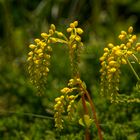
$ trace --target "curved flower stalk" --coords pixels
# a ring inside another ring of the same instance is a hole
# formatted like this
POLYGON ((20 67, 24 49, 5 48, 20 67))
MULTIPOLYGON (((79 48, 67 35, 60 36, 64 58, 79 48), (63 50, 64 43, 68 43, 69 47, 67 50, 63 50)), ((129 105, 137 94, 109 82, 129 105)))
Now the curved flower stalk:
POLYGON ((110 42, 106 48, 104 48, 104 53, 102 57, 100 57, 101 67, 100 71, 101 75, 101 94, 106 96, 110 98, 111 102, 117 102, 115 103, 122 102, 140 102, 140 99, 131 99, 130 97, 124 98, 121 97, 118 92, 119 90, 119 86, 120 80, 121 68, 120 70, 121 65, 129 65, 132 71, 136 77, 139 83, 140 79, 139 76, 138 76, 129 60, 130 57, 134 58, 135 61, 139 63, 139 61, 137 57, 137 55, 140 51, 140 43, 136 43, 137 39, 137 37, 134 33, 133 35, 133 28, 131 25, 128 29, 128 32, 125 31, 121 31, 120 35, 118 37, 121 41, 122 43, 119 45, 115 45, 111 43, 110 42))

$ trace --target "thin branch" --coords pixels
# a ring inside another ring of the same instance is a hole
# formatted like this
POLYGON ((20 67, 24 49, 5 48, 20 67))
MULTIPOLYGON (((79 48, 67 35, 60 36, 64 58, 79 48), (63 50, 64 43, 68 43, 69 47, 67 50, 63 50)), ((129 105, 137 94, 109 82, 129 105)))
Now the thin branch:
POLYGON ((12 111, 0 111, 0 113, 4 113, 2 114, 6 113, 11 114, 15 114, 19 115, 28 116, 40 118, 45 119, 52 119, 53 120, 55 118, 51 117, 50 117, 42 115, 37 114, 29 113, 24 112, 20 113, 12 111))
POLYGON ((128 59, 127 58, 128 65, 129 65, 131 69, 138 81, 140 81, 140 79, 138 75, 132 65, 128 59))
MULTIPOLYGON (((87 109, 85 98, 83 93, 82 98, 82 104, 84 109, 84 113, 87 114, 89 114, 88 107, 87 109)), ((86 128, 85 133, 85 140, 90 140, 90 137, 89 128, 86 128)))

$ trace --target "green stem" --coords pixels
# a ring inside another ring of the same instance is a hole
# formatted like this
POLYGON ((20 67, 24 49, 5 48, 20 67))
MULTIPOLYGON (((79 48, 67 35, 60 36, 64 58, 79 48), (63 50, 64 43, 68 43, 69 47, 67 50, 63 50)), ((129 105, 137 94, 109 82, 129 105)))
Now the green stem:
POLYGON ((138 75, 133 67, 128 59, 127 60, 128 64, 130 67, 132 71, 136 77, 139 82, 140 80, 140 79, 138 75))
POLYGON ((28 116, 40 118, 45 119, 55 119, 53 117, 49 117, 47 116, 41 115, 30 113, 24 113, 26 112, 20 113, 12 111, 0 111, 0 113, 4 113, 2 114, 6 113, 11 114, 15 114, 19 115, 28 116))
POLYGON ((136 62, 140 64, 140 63, 137 57, 133 54, 132 55, 136 61, 136 62))

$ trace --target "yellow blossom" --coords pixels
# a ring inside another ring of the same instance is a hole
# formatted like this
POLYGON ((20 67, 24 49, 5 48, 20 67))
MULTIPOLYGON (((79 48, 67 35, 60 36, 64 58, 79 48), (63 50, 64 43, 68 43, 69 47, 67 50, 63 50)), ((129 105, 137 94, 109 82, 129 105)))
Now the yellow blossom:
POLYGON ((130 35, 133 31, 133 27, 131 25, 128 29, 128 33, 130 33, 130 35))
POLYGON ((109 43, 108 46, 111 50, 114 46, 112 43, 109 43))
POLYGON ((140 52, 140 47, 137 47, 137 51, 140 52))
POLYGON ((70 27, 73 28, 75 27, 75 24, 74 23, 70 23, 70 27))
POLYGON ((116 72, 116 68, 112 68, 108 71, 112 73, 116 72))
POLYGON ((29 48, 33 49, 37 47, 35 46, 37 45, 31 44, 30 43, 29 48))
POLYGON ((55 25, 53 24, 51 24, 50 28, 55 31, 56 29, 55 25))
POLYGON ((71 32, 72 30, 72 28, 67 28, 67 32, 71 32))
POLYGON ((40 39, 36 38, 34 41, 37 43, 41 42, 40 41, 40 39))
MULTIPOLYGON (((46 33, 41 33, 41 36, 46 39, 47 39, 49 35, 46 33)), ((36 41, 37 41, 37 40, 36 39, 36 41)))
POLYGON ((74 21, 73 23, 75 27, 78 26, 78 21, 74 21))
POLYGON ((109 64, 109 66, 115 66, 116 65, 116 61, 110 61, 109 64))
POLYGON ((81 37, 77 35, 75 38, 76 41, 80 42, 81 41, 81 37))
POLYGON ((80 28, 76 28, 76 32, 79 34, 82 34, 83 32, 84 31, 80 28))
POLYGON ((123 58, 121 59, 122 63, 123 64, 127 64, 127 61, 123 58))

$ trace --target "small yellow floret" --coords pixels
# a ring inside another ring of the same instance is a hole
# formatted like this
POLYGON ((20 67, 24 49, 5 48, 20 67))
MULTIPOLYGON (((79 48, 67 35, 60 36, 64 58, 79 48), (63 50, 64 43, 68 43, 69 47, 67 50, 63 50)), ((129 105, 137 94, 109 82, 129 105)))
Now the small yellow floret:
POLYGON ((52 35, 54 34, 54 30, 50 29, 49 30, 49 34, 52 35))
POLYGON ((127 48, 131 48, 131 46, 132 46, 130 42, 127 42, 126 46, 127 48))
POLYGON ((40 41, 40 39, 36 38, 34 41, 37 43, 41 42, 40 41))
POLYGON ((42 53, 42 49, 39 49, 35 52, 38 54, 42 53))
POLYGON ((34 62, 35 64, 39 64, 40 60, 35 60, 34 62))
POLYGON ((47 66, 46 68, 46 72, 49 72, 49 68, 47 66))
POLYGON ((47 39, 49 35, 46 33, 41 33, 41 36, 46 39, 47 39))
POLYGON ((110 49, 114 47, 115 46, 111 43, 109 43, 108 46, 110 49))
POLYGON ((110 56, 108 59, 108 61, 114 60, 114 56, 110 56))
POLYGON ((76 35, 71 35, 70 38, 70 40, 74 40, 75 36, 76 35))
POLYGON ((122 63, 123 64, 127 64, 127 61, 123 58, 121 59, 122 63))
POLYGON ((133 31, 133 27, 131 25, 128 29, 128 33, 130 33, 130 35, 133 31))
POLYGON ((137 37, 138 36, 134 35, 130 38, 134 41, 136 41, 137 37))
POLYGON ((62 98, 59 97, 55 98, 55 102, 61 101, 61 99, 62 98))
POLYGON ((108 48, 104 48, 104 51, 107 52, 110 50, 108 48))
POLYGON ((72 48, 75 49, 76 49, 77 45, 78 44, 73 44, 72 48))
POLYGON ((78 26, 78 21, 74 21, 73 23, 75 27, 78 26))
POLYGON ((72 28, 67 28, 67 32, 71 32, 72 30, 72 28))
POLYGON ((35 46, 37 45, 31 44, 30 43, 29 48, 33 49, 37 47, 35 46))
POLYGON ((51 38, 51 42, 54 43, 58 42, 57 41, 57 39, 55 38, 51 38))
POLYGON ((56 28, 54 24, 51 24, 50 28, 55 31, 56 28))
POLYGON ((81 41, 81 37, 80 36, 76 36, 75 39, 76 41, 80 42, 81 41))
POLYGON ((61 32, 57 32, 57 35, 60 37, 64 36, 63 35, 63 33, 61 32))
POLYGON ((81 28, 77 28, 76 31, 78 34, 82 34, 83 32, 83 30, 81 28))
POLYGON ((104 61, 105 59, 105 57, 103 56, 102 57, 101 56, 99 60, 101 61, 104 61))
POLYGON ((121 34, 117 37, 121 40, 124 40, 125 39, 125 35, 121 34))
POLYGON ((118 56, 122 56, 124 54, 120 51, 122 50, 119 50, 115 51, 115 54, 118 56))
POLYGON ((73 28, 75 28, 75 24, 74 23, 70 23, 70 27, 73 28))
POLYGON ((131 51, 127 51, 127 54, 130 55, 134 52, 131 51))
POLYGON ((43 56, 43 53, 39 53, 38 56, 41 57, 43 56))
POLYGON ((111 68, 109 71, 112 73, 116 72, 116 68, 111 68))
POLYGON ((65 94, 66 94, 72 91, 70 88, 64 87, 66 88, 64 88, 60 91, 65 94))
POLYGON ((131 44, 135 41, 134 40, 130 38, 129 41, 131 44))
POLYGON ((32 57, 28 57, 27 60, 28 61, 32 60, 32 57))
POLYGON ((110 61, 109 64, 109 66, 115 66, 116 62, 117 61, 110 61))
POLYGON ((121 34, 126 36, 127 35, 126 31, 121 31, 121 34))
POLYGON ((32 51, 27 54, 29 55, 33 55, 33 52, 32 51))
POLYGON ((138 48, 137 46, 137 51, 140 52, 140 45, 138 48))

